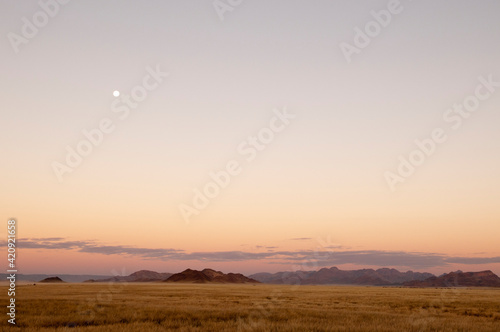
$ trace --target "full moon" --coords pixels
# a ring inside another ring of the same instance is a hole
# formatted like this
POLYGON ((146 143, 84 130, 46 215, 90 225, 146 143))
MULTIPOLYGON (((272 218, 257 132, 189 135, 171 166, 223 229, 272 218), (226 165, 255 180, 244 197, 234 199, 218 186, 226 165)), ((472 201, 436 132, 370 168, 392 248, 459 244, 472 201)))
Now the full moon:
POLYGON ((113 96, 118 97, 120 94, 120 92, 116 90, 114 91, 113 92, 113 96))

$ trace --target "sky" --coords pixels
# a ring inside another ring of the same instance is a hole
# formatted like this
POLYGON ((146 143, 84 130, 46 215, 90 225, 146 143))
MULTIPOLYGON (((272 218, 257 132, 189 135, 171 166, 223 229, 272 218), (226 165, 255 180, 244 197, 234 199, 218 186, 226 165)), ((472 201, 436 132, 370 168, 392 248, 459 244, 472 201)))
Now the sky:
POLYGON ((392 267, 402 270, 433 272, 491 270, 500 275, 500 175, 500 84, 499 1, 438 1, 210 1, 28 1, 0 0, 0 24, 0 144, 0 211, 6 227, 0 227, 5 249, 8 219, 16 219, 18 246, 17 265, 19 273, 128 274, 140 269, 169 272, 208 267, 228 272, 250 273, 316 269, 333 266, 346 269, 392 267))

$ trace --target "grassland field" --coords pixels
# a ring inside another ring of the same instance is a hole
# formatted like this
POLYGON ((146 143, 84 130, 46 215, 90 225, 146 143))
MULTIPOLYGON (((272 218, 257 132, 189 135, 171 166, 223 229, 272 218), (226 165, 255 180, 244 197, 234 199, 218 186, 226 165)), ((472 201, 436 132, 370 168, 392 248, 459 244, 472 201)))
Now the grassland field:
POLYGON ((142 331, 366 331, 500 331, 500 289, 428 289, 385 287, 258 285, 143 283, 88 283, 40 284, 19 284, 16 289, 16 327, 8 323, 7 307, 9 299, 5 283, 0 286, 0 301, 5 304, 0 327, 3 331, 142 331))

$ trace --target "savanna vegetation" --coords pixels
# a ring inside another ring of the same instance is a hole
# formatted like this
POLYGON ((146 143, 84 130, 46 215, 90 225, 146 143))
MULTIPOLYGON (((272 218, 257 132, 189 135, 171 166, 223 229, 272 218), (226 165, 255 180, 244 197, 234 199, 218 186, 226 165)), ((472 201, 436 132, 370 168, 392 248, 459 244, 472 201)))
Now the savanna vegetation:
MULTIPOLYGON (((500 331, 500 289, 427 289, 384 287, 258 285, 143 283, 84 283, 80 284, 34 284, 18 285, 16 289, 16 328, 7 323, 8 316, 4 313, 0 326, 1 330, 42 331, 231 331, 451 331, 500 331)), ((7 287, 1 286, 0 296, 2 303, 8 304, 7 287)))

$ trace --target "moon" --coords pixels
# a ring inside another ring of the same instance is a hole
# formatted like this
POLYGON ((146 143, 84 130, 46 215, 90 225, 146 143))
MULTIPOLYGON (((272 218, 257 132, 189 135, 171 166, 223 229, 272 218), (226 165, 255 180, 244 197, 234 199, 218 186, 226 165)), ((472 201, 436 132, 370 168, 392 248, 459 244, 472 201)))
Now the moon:
POLYGON ((118 97, 120 94, 120 92, 118 90, 114 90, 116 91, 113 91, 113 95, 114 97, 118 97))

